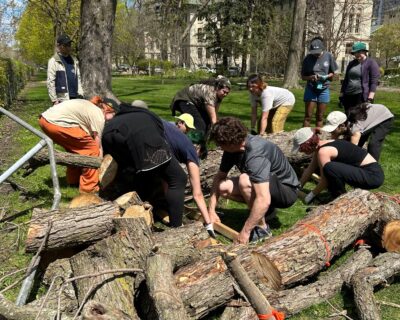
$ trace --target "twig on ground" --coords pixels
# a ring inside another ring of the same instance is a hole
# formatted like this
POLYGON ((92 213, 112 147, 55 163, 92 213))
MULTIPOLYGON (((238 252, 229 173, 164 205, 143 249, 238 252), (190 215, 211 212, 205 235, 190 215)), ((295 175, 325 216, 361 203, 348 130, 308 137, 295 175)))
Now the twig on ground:
POLYGON ((0 291, 0 294, 2 294, 7 291, 13 288, 25 279, 25 277, 21 277, 21 278, 17 280, 5 288, 0 291))
POLYGON ((351 317, 347 316, 346 311, 344 310, 341 311, 331 303, 327 300, 324 301, 336 312, 335 316, 342 316, 349 320, 354 320, 351 317))
POLYGON ((28 268, 21 268, 23 269, 19 269, 11 272, 5 275, 0 278, 0 283, 3 282, 4 279, 13 275, 17 274, 17 273, 25 271, 28 268))
POLYGON ((399 308, 400 310, 400 305, 398 304, 393 303, 389 302, 381 301, 375 301, 379 304, 392 307, 395 308, 399 308))
POLYGON ((87 300, 93 292, 96 287, 101 284, 104 280, 96 284, 93 284, 89 289, 82 300, 78 309, 75 314, 73 319, 71 320, 75 320, 79 315, 85 304, 87 300))
POLYGON ((15 242, 12 246, 12 247, 16 246, 18 251, 19 246, 20 234, 20 225, 19 225, 15 223, 10 222, 6 222, 6 224, 10 225, 13 227, 9 229, 12 230, 17 229, 17 238, 15 242))

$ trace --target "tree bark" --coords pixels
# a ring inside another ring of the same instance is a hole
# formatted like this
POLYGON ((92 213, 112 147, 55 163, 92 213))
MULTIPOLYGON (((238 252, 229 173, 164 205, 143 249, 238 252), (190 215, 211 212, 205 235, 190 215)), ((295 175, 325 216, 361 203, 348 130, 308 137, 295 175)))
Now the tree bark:
POLYGON ((48 223, 52 221, 52 225, 47 242, 44 249, 46 251, 78 246, 84 244, 91 243, 104 238, 111 234, 114 227, 112 219, 119 215, 119 208, 114 203, 106 202, 101 204, 87 207, 59 210, 53 210, 45 212, 38 210, 34 210, 28 231, 26 242, 26 252, 34 252, 39 248, 48 228, 48 223))
MULTIPOLYGON (((368 225, 373 223, 378 219, 380 212, 380 202, 372 193, 358 189, 344 195, 327 205, 319 207, 311 214, 281 235, 270 239, 258 247, 246 247, 240 246, 227 249, 236 252, 241 263, 253 281, 257 284, 280 290, 304 280, 322 270, 330 260, 341 253, 363 233, 368 225)), ((175 275, 177 285, 180 290, 189 314, 198 319, 217 307, 226 303, 234 294, 234 288, 232 279, 226 271, 226 267, 220 257, 206 259, 179 269, 175 275)))
POLYGON ((252 307, 248 306, 227 306, 224 311, 220 318, 220 320, 230 320, 234 319, 247 320, 257 320, 258 318, 256 313, 252 307))
POLYGON ((360 320, 380 320, 381 318, 379 311, 374 298, 374 286, 385 283, 388 278, 400 273, 400 254, 396 253, 383 253, 373 260, 370 266, 359 270, 353 277, 351 281, 353 286, 355 303, 360 320))
POLYGON ((112 45, 113 32, 114 28, 114 23, 117 0, 81 0, 81 26, 80 56, 81 76, 86 98, 96 95, 113 97, 111 85, 112 45))
MULTIPOLYGON (((0 318, 10 320, 30 320, 35 319, 40 309, 40 307, 23 306, 19 307, 4 298, 4 296, 0 295, 0 318)), ((57 314, 57 310, 44 309, 41 311, 41 315, 40 319, 48 320, 55 319, 57 314)), ((68 316, 64 315, 62 317, 63 320, 70 320, 73 318, 68 316)))
MULTIPOLYGON (((128 219, 120 218, 115 220, 118 231, 113 235, 96 243, 80 253, 73 256, 70 260, 74 277, 82 275, 95 274, 105 270, 133 268, 144 268, 146 258, 150 252, 153 245, 151 233, 143 219, 128 219)), ((82 279, 76 282, 78 300, 82 303, 83 299, 92 288, 94 290, 90 298, 120 310, 124 312, 134 319, 139 319, 134 306, 134 282, 135 276, 131 275, 113 275, 108 274, 98 276, 95 280, 91 278, 82 279)))
POLYGON ((146 277, 146 283, 154 308, 154 319, 175 320, 177 319, 182 320, 189 319, 182 300, 174 282, 173 273, 173 265, 168 255, 159 253, 147 258, 146 269, 145 273, 146 277))
POLYGON ((283 86, 286 88, 298 88, 299 75, 300 58, 303 51, 302 48, 304 28, 305 26, 305 16, 307 4, 307 0, 296 0, 295 2, 294 9, 290 43, 289 48, 288 60, 285 71, 284 82, 283 86))
POLYGON ((263 292, 266 296, 273 307, 278 310, 282 311, 288 316, 298 313, 306 308, 324 301, 331 298, 336 294, 341 291, 343 285, 349 286, 352 276, 359 270, 369 264, 372 259, 372 255, 371 252, 364 248, 362 248, 349 257, 344 263, 335 270, 322 274, 317 281, 305 286, 300 285, 288 290, 278 291, 272 291, 264 288, 263 292))

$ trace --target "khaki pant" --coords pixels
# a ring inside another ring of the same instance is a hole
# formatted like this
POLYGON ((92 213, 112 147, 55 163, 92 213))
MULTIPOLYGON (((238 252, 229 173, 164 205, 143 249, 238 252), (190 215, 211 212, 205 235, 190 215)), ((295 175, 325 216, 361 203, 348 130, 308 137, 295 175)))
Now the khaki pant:
MULTIPOLYGON (((270 110, 268 115, 266 133, 276 133, 284 131, 284 126, 288 115, 294 107, 291 105, 282 105, 278 107, 270 110)), ((259 121, 258 126, 260 129, 260 123, 259 121)))

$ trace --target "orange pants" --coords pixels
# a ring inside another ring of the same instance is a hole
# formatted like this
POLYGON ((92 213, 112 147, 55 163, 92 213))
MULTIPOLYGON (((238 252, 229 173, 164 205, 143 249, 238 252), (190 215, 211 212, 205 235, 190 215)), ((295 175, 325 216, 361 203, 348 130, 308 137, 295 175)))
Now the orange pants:
MULTIPOLYGON (((99 156, 100 152, 99 147, 93 138, 80 127, 62 127, 48 122, 45 118, 41 117, 39 120, 39 124, 44 132, 56 143, 65 148, 66 151, 77 154, 89 156, 99 156)), ((97 192, 99 189, 99 176, 98 169, 68 166, 66 176, 68 184, 79 184, 79 190, 82 192, 97 192)))

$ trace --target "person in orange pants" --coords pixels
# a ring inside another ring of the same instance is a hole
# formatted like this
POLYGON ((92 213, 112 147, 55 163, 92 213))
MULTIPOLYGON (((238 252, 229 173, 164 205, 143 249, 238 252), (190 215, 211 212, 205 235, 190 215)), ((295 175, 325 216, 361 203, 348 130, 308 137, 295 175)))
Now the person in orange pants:
MULTIPOLYGON (((114 109, 102 99, 96 96, 89 101, 82 99, 67 100, 50 108, 42 114, 39 120, 39 124, 44 132, 56 143, 65 148, 67 152, 88 156, 102 156, 101 137, 104 127, 105 121, 111 119, 115 113, 114 109)), ((80 192, 97 192, 99 189, 99 178, 98 169, 89 168, 73 167, 69 166, 67 169, 67 183, 73 185, 79 184, 79 188, 80 192)))

